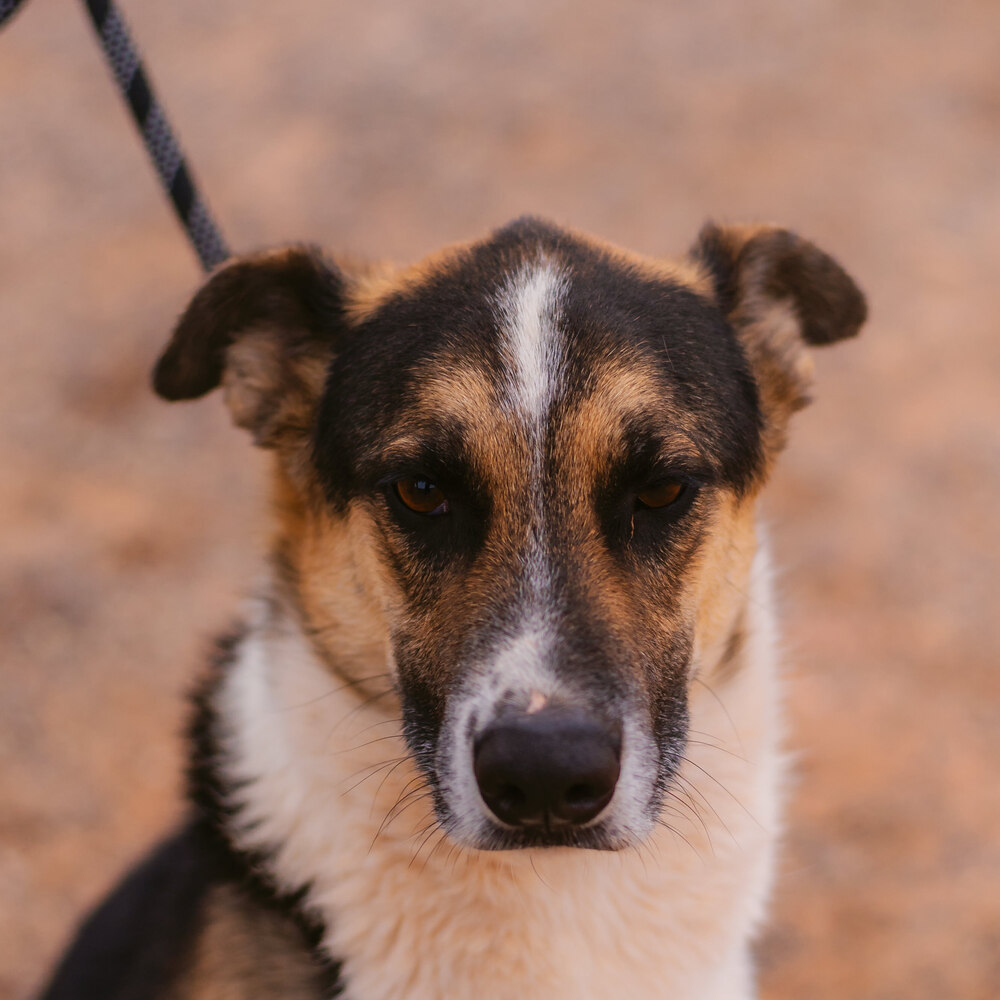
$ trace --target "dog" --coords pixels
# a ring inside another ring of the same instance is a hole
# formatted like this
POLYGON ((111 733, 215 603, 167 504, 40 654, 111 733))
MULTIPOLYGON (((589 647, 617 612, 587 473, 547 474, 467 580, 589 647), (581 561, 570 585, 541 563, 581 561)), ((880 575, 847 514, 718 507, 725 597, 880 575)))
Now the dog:
POLYGON ((184 312, 154 372, 154 389, 168 400, 192 399, 220 387, 234 421, 272 454, 274 530, 267 569, 242 626, 223 642, 195 699, 190 731, 190 818, 88 918, 43 997, 118 1000, 445 1000, 745 1000, 755 995, 752 945, 772 884, 783 775, 778 667, 767 555, 754 508, 793 413, 809 400, 812 348, 855 335, 867 316, 864 295, 831 256, 780 227, 706 225, 688 255, 675 261, 645 258, 531 217, 405 269, 334 262, 306 245, 238 258, 213 273, 184 312))

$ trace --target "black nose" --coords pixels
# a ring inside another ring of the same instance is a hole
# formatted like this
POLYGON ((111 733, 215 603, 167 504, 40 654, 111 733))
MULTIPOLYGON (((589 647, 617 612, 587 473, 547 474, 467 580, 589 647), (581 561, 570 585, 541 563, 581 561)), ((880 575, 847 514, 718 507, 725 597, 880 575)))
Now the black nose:
POLYGON ((551 706, 533 714, 513 713, 502 715, 481 734, 474 747, 474 771, 482 797, 491 811, 502 821, 512 826, 563 826, 584 824, 599 814, 612 798, 620 771, 621 725, 610 725, 581 709, 551 706))

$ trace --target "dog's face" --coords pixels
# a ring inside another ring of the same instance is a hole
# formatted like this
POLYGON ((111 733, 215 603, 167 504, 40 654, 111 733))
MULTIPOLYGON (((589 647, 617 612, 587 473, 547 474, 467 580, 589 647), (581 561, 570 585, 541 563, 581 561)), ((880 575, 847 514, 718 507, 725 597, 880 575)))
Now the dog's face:
POLYGON ((359 680, 389 664, 401 702, 406 739, 433 792, 439 821, 455 840, 478 849, 563 845, 615 849, 636 843, 653 828, 686 744, 688 688, 720 661, 739 620, 754 543, 753 502, 790 412, 803 403, 809 376, 804 346, 853 334, 865 315, 861 294, 830 258, 782 230, 706 230, 689 259, 673 265, 634 257, 530 219, 408 271, 364 270, 348 275, 307 250, 247 259, 219 271, 189 307, 157 372, 157 388, 170 399, 199 395, 222 380, 234 418, 279 453, 280 567, 316 646, 336 671, 359 680))

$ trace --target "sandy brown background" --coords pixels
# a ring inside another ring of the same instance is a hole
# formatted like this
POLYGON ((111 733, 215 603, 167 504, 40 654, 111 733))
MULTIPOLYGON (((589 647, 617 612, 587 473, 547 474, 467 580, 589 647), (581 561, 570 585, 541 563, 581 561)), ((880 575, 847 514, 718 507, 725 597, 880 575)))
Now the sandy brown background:
MULTIPOLYGON (((821 356, 815 405, 801 416, 767 503, 780 560, 790 667, 790 739, 798 764, 774 917, 762 943, 763 994, 770 999, 991 1000, 1000 992, 1000 694, 996 598, 1000 545, 1000 6, 991 0, 928 2, 561 0, 326 2, 322 0, 126 0, 125 8, 210 199, 237 250, 303 237, 362 254, 409 259, 533 210, 650 254, 682 252, 705 217, 785 222, 842 258, 870 294, 873 318, 862 339, 821 356)), ((0 37, 0 996, 27 998, 83 908, 178 814, 180 699, 212 633, 228 623, 259 563, 261 463, 214 399, 168 408, 147 391, 147 370, 200 275, 153 179, 77 2, 32 0, 0 37)))

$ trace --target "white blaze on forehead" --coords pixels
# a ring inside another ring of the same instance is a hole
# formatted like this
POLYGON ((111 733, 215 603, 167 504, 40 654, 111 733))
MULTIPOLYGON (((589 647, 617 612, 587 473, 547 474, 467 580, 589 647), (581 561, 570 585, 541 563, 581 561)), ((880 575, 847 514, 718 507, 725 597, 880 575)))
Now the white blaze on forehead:
POLYGON ((568 287, 568 276, 554 261, 541 254, 507 275, 495 299, 502 349, 507 365, 505 403, 526 426, 531 449, 528 467, 523 470, 522 495, 531 512, 533 523, 521 554, 524 576, 513 637, 494 650, 469 704, 482 724, 491 720, 504 698, 512 694, 527 700, 533 691, 549 697, 556 688, 550 665, 554 636, 551 623, 554 619, 552 573, 547 545, 543 495, 545 426, 552 405, 558 397, 565 359, 559 318, 568 287))
POLYGON ((550 589, 550 572, 544 548, 545 531, 543 502, 544 428, 552 404, 557 397, 563 369, 563 343, 559 326, 561 307, 568 288, 568 275, 553 261, 541 254, 506 277, 495 299, 502 339, 501 344, 509 367, 507 383, 507 403, 526 421, 532 452, 524 492, 530 499, 535 521, 530 545, 524 556, 530 606, 524 609, 525 613, 536 612, 546 604, 550 589))
POLYGON ((568 279, 557 264, 545 257, 539 257, 508 276, 497 297, 502 331, 511 365, 511 401, 536 424, 544 420, 555 397, 561 375, 563 359, 562 343, 558 324, 561 305, 567 291, 568 279))

